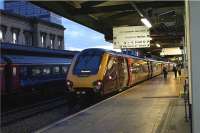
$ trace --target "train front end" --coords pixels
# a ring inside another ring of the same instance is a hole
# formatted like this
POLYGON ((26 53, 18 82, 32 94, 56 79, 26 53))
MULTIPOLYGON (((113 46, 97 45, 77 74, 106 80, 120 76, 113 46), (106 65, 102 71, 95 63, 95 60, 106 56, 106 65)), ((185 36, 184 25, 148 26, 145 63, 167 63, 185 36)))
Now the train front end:
POLYGON ((101 91, 103 87, 103 78, 105 74, 105 69, 107 64, 108 56, 109 55, 106 55, 104 50, 100 49, 87 49, 80 52, 80 54, 75 57, 70 67, 69 71, 67 75, 66 82, 67 89, 71 92, 78 94, 98 93, 101 92, 101 91))

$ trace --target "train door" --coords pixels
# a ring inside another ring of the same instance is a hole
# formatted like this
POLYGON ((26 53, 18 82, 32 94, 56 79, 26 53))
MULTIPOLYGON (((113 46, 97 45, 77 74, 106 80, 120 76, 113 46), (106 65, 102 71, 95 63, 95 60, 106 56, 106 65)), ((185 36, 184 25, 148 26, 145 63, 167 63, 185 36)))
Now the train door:
POLYGON ((153 77, 153 72, 154 74, 153 67, 153 63, 154 62, 150 61, 150 76, 153 77))
POLYGON ((135 82, 136 79, 135 78, 134 69, 133 64, 134 60, 132 58, 128 58, 128 62, 129 74, 129 86, 132 86, 135 82))
POLYGON ((139 75, 140 69, 140 65, 137 60, 134 60, 133 65, 133 72, 135 79, 134 83, 137 83, 140 79, 139 75))
POLYGON ((143 73, 143 80, 149 79, 148 78, 148 65, 146 61, 144 61, 142 65, 143 73))
POLYGON ((117 66, 117 62, 116 57, 112 56, 110 56, 107 64, 107 68, 105 77, 103 82, 104 86, 104 92, 105 94, 110 92, 114 90, 116 88, 117 88, 118 79, 117 66))
POLYGON ((152 77, 151 76, 151 66, 149 65, 151 65, 150 61, 147 61, 148 69, 148 78, 152 77))
POLYGON ((119 80, 120 84, 119 89, 121 89, 127 87, 128 79, 128 71, 127 60, 125 58, 121 57, 119 57, 119 62, 118 66, 119 74, 119 80))
POLYGON ((4 64, 0 64, 0 88, 1 94, 3 94, 5 90, 5 71, 4 73, 5 69, 5 65, 4 64))

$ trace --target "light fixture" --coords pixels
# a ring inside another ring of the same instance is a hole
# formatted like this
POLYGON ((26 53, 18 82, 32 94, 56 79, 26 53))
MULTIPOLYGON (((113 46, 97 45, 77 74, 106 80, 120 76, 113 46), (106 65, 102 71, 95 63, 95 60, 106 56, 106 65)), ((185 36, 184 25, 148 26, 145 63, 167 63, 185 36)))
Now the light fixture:
POLYGON ((145 18, 141 18, 142 23, 149 28, 153 27, 152 26, 150 22, 145 18))
POLYGON ((157 47, 161 47, 160 44, 157 43, 156 45, 157 47))

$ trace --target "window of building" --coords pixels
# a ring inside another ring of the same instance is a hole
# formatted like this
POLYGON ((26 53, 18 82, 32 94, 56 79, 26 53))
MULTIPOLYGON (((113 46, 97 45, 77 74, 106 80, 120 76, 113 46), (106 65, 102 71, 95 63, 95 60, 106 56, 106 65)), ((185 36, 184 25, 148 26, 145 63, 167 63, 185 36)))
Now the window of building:
POLYGON ((50 47, 52 50, 55 46, 54 47, 55 43, 54 45, 55 41, 55 35, 50 34, 50 47))
POLYGON ((13 38, 12 36, 12 41, 15 45, 17 42, 17 34, 18 33, 14 32, 12 34, 13 38))
POLYGON ((1 25, 0 30, 0 42, 6 41, 5 40, 6 28, 7 30, 6 26, 1 25))
POLYGON ((62 37, 59 36, 58 39, 58 49, 62 49, 62 37))
POLYGON ((12 43, 17 44, 18 43, 19 29, 15 28, 10 29, 12 30, 12 43))
POLYGON ((41 47, 46 47, 46 33, 43 33, 42 31, 41 36, 41 47))
POLYGON ((25 45, 32 46, 33 37, 31 32, 27 31, 24 31, 25 43, 25 45))
POLYGON ((4 40, 3 39, 3 33, 1 29, 0 30, 0 41, 4 40))

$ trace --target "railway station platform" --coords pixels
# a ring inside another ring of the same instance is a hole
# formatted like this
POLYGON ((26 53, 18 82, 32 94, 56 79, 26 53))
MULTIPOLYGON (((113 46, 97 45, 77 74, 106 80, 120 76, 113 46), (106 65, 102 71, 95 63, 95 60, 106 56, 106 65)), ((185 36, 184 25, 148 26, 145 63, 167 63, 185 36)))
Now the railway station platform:
POLYGON ((186 122, 185 119, 184 100, 180 96, 180 92, 182 92, 184 80, 180 79, 175 79, 173 73, 169 73, 167 81, 163 79, 163 75, 158 76, 152 79, 139 84, 123 92, 94 105, 73 115, 63 119, 35 132, 40 133, 80 133, 78 132, 85 133, 190 133, 189 122, 186 122))

